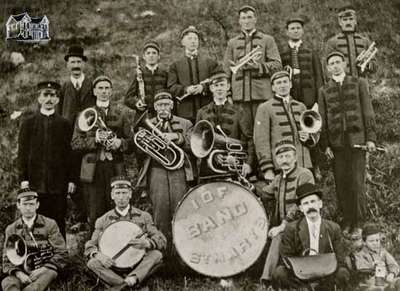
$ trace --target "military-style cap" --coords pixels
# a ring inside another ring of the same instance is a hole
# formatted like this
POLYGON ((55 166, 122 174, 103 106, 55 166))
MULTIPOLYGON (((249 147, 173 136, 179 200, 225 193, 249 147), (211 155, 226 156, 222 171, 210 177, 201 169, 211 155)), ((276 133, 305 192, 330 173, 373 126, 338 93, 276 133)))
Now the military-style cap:
POLYGON ((180 39, 182 39, 186 34, 191 33, 191 32, 197 34, 200 38, 200 33, 196 28, 195 26, 190 26, 188 27, 181 32, 180 39))
POLYGON ((104 75, 101 75, 99 76, 94 79, 92 84, 93 88, 97 85, 96 84, 102 81, 104 81, 109 82, 112 87, 112 82, 110 78, 104 75))
POLYGON ((160 45, 154 40, 149 40, 145 42, 143 47, 143 51, 144 51, 148 48, 153 48, 159 52, 160 54, 160 45))
POLYGON ((165 91, 161 91, 155 95, 154 98, 154 103, 155 103, 161 100, 165 100, 165 99, 173 101, 172 95, 169 92, 165 91))
POLYGON ((291 17, 287 19, 286 23, 286 27, 290 24, 296 22, 301 23, 303 26, 305 23, 305 19, 298 15, 295 15, 291 16, 291 17))
POLYGON ((216 67, 212 72, 212 74, 210 78, 210 83, 213 84, 219 82, 224 79, 228 79, 229 78, 228 76, 223 69, 222 65, 218 64, 216 67))
POLYGON ((119 188, 127 188, 131 189, 132 185, 128 178, 129 177, 123 176, 116 176, 111 178, 111 187, 112 189, 119 188))
POLYGON ((367 236, 376 234, 381 233, 381 231, 377 224, 372 223, 369 223, 365 224, 362 230, 362 236, 363 240, 366 240, 367 236))
POLYGON ((43 89, 53 89, 59 91, 61 89, 61 85, 59 83, 52 81, 42 81, 37 84, 37 90, 39 91, 43 89))
POLYGON ((82 58, 82 60, 86 62, 87 61, 87 57, 84 54, 84 49, 80 46, 76 45, 72 45, 74 46, 69 47, 68 51, 64 58, 65 61, 68 61, 69 57, 74 56, 82 58))
POLYGON ((356 13, 354 6, 348 3, 345 4, 341 6, 337 9, 337 13, 339 18, 344 17, 354 16, 356 13))
POLYGON ((322 199, 322 190, 317 186, 313 184, 309 183, 304 183, 306 184, 299 185, 296 190, 297 202, 297 204, 300 204, 302 199, 308 196, 316 194, 320 199, 322 199))
POLYGON ((26 201, 31 200, 37 198, 38 198, 38 196, 37 192, 34 191, 29 188, 22 188, 17 191, 17 200, 24 199, 26 201))
POLYGON ((271 76, 271 84, 277 79, 284 77, 288 77, 290 80, 290 75, 288 71, 284 70, 280 70, 282 71, 279 71, 275 73, 271 76))
POLYGON ((345 58, 344 54, 339 51, 334 51, 330 53, 329 53, 327 57, 326 58, 326 62, 328 62, 330 58, 334 56, 338 56, 342 58, 344 61, 345 59, 345 58))
POLYGON ((239 14, 242 12, 251 11, 255 13, 255 14, 257 13, 256 9, 252 6, 248 5, 244 5, 240 7, 238 11, 238 15, 239 14))
POLYGON ((293 143, 292 141, 288 140, 283 140, 279 142, 278 142, 275 147, 275 155, 277 155, 284 152, 291 151, 291 150, 296 151, 296 147, 293 143))

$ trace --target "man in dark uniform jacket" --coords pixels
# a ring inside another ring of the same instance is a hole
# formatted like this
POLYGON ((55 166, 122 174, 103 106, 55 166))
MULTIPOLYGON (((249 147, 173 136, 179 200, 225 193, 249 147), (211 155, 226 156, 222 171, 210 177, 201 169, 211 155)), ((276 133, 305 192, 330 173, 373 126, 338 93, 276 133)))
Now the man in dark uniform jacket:
MULTIPOLYGON (((197 114, 196 122, 203 120, 209 121, 214 128, 215 133, 219 134, 226 134, 227 137, 239 140, 243 144, 245 152, 247 153, 247 159, 244 161, 241 175, 245 177, 249 175, 252 171, 252 168, 255 161, 255 156, 253 138, 253 124, 250 116, 244 113, 244 112, 238 105, 230 104, 227 100, 227 96, 230 86, 227 75, 221 70, 217 70, 211 78, 210 89, 213 95, 213 101, 199 110, 197 114), (216 127, 219 125, 223 132, 221 133, 216 127)), ((216 174, 207 166, 206 159, 203 159, 201 163, 200 172, 200 179, 206 179, 216 174)))
MULTIPOLYGON (((62 84, 60 95, 59 112, 62 116, 70 121, 73 128, 74 123, 79 112, 95 104, 95 96, 93 95, 92 84, 93 79, 84 73, 85 65, 87 58, 84 53, 84 49, 79 46, 75 45, 70 47, 64 58, 67 67, 70 72, 69 78, 62 84)), ((70 195, 76 206, 78 211, 76 219, 78 223, 72 226, 71 229, 78 228, 80 224, 87 222, 87 216, 85 203, 83 198, 82 187, 81 183, 78 181, 75 193, 70 195)), ((77 153, 74 153, 75 166, 75 170, 74 174, 79 178, 80 161, 83 157, 77 153)))
POLYGON ((51 283, 56 278, 58 274, 68 263, 68 253, 65 241, 55 221, 54 220, 38 214, 36 212, 39 207, 38 194, 30 189, 22 189, 18 191, 17 200, 17 207, 21 214, 21 217, 7 227, 5 231, 5 242, 3 250, 3 272, 8 275, 2 282, 2 290, 7 291, 23 290, 36 291, 46 290, 51 283), (15 265, 15 262, 11 262, 6 251, 10 245, 6 243, 11 238, 10 243, 15 235, 20 236, 25 242, 28 250, 28 254, 39 249, 44 250, 52 249, 52 255, 48 259, 41 261, 35 270, 27 270, 20 265, 15 265))
POLYGON ((357 77, 361 76, 365 77, 368 73, 372 73, 376 68, 374 60, 373 58, 367 65, 366 70, 362 73, 356 59, 363 51, 368 49, 371 44, 371 40, 363 34, 356 32, 357 24, 356 12, 354 7, 347 3, 338 9, 338 20, 341 31, 340 33, 328 39, 325 48, 325 56, 334 51, 339 51, 344 55, 347 66, 346 69, 346 74, 357 77))
MULTIPOLYGON (((323 205, 322 198, 322 191, 316 186, 310 183, 305 183, 297 187, 296 193, 298 206, 304 217, 287 224, 283 233, 280 248, 281 263, 275 270, 272 275, 273 283, 273 288, 293 288, 306 287, 307 285, 296 277, 291 269, 290 269, 283 263, 283 259, 287 257, 299 257, 303 256, 306 250, 310 256, 317 254, 335 253, 338 267, 334 274, 318 280, 319 285, 316 290, 334 290, 334 283, 339 288, 346 288, 349 281, 350 274, 345 265, 345 252, 342 235, 339 225, 334 222, 321 217, 321 210, 323 205)), ((318 268, 321 266, 314 266, 318 268)))
POLYGON ((27 118, 22 122, 19 134, 18 149, 18 165, 21 188, 29 187, 36 191, 39 195, 40 206, 38 211, 39 213, 56 220, 62 234, 65 236, 66 197, 67 193, 73 193, 75 189, 75 177, 73 169, 73 162, 70 142, 72 134, 72 127, 68 120, 62 117, 55 112, 55 108, 59 101, 59 93, 60 85, 54 82, 48 81, 38 83, 38 101, 40 105, 40 110, 33 115, 27 118))
POLYGON ((188 96, 177 104, 176 112, 178 116, 189 120, 193 123, 195 121, 197 111, 203 106, 207 104, 211 101, 211 95, 208 89, 208 80, 217 66, 217 62, 211 59, 198 51, 199 45, 199 32, 194 26, 190 26, 181 32, 181 43, 185 50, 185 55, 171 64, 169 69, 168 78, 168 87, 173 97, 182 97, 184 94, 188 96))
POLYGON ((109 194, 110 190, 110 180, 112 176, 125 174, 124 155, 132 152, 134 147, 132 126, 134 117, 134 111, 121 104, 111 103, 110 99, 112 95, 112 80, 106 76, 99 76, 93 82, 93 90, 94 94, 97 98, 94 108, 99 116, 104 122, 107 128, 100 126, 96 126, 87 131, 82 131, 76 122, 72 140, 72 149, 84 154, 82 160, 80 176, 88 209, 89 223, 92 232, 94 229, 95 220, 113 207, 109 194))
POLYGON ((322 117, 322 127, 320 144, 328 158, 333 160, 333 166, 338 204, 343 216, 343 226, 346 233, 360 227, 366 213, 365 178, 366 157, 364 152, 353 147, 357 144, 366 145, 369 151, 375 151, 375 143, 376 137, 374 112, 366 79, 346 75, 345 70, 346 66, 345 57, 341 52, 332 52, 327 58, 327 68, 333 77, 319 91, 319 111, 322 117))
POLYGON ((155 112, 153 104, 155 95, 158 91, 166 88, 167 86, 168 72, 159 66, 160 56, 160 46, 155 40, 148 40, 143 47, 143 58, 145 61, 145 65, 137 68, 132 78, 133 80, 125 96, 124 103, 131 108, 142 112, 147 109, 149 113, 149 117, 155 117, 155 112), (143 79, 145 96, 143 96, 145 103, 145 105, 141 99, 140 85, 138 81, 138 76, 143 79))

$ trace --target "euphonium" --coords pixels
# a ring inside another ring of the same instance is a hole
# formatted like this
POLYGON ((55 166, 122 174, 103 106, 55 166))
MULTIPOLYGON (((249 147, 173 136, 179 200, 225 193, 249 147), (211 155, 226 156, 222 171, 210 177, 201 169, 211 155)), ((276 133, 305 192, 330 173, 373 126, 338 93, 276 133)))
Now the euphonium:
POLYGON ((101 144, 105 146, 107 150, 112 143, 116 136, 107 126, 100 116, 98 114, 96 108, 90 107, 80 113, 77 121, 77 125, 80 130, 86 132, 90 130, 95 127, 99 130, 106 132, 105 136, 99 134, 101 144))
POLYGON ((143 126, 149 128, 147 129, 145 128, 141 129, 135 134, 134 139, 135 144, 144 152, 149 155, 155 160, 157 161, 167 169, 170 170, 174 170, 178 169, 182 167, 184 162, 184 151, 175 144, 173 142, 167 141, 162 138, 163 134, 148 118, 142 118, 141 122, 143 126))
POLYGON ((201 120, 194 126, 190 139, 190 144, 193 154, 198 158, 203 158, 208 156, 207 161, 209 168, 216 173, 226 173, 231 172, 240 173, 242 169, 243 164, 247 159, 247 154, 244 150, 244 147, 241 141, 236 139, 227 137, 219 125, 215 127, 222 133, 220 134, 215 133, 214 129, 211 123, 205 120, 201 120))
POLYGON ((28 247, 24 239, 20 235, 14 234, 7 239, 6 244, 6 255, 9 260, 13 265, 18 266, 22 266, 26 273, 30 273, 34 270, 42 266, 54 255, 53 248, 50 246, 44 248, 40 248, 35 242, 36 246, 32 247, 28 247))
POLYGON ((314 146, 318 142, 322 125, 322 118, 318 111, 318 105, 316 102, 313 107, 311 109, 303 111, 300 117, 300 124, 301 130, 311 135, 311 140, 309 143, 310 146, 314 146))

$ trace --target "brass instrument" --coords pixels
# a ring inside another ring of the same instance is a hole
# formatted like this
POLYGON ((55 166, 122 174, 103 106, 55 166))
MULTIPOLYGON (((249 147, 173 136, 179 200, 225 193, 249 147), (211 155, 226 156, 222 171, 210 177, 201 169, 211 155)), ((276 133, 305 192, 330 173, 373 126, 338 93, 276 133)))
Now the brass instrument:
POLYGON ((106 134, 98 134, 101 143, 108 151, 113 142, 116 137, 115 133, 111 130, 110 130, 102 119, 98 114, 96 109, 91 106, 80 113, 77 121, 77 125, 80 130, 86 132, 97 126, 97 130, 96 133, 99 133, 99 131, 102 131, 106 134))
POLYGON ((5 244, 6 254, 7 257, 12 264, 16 266, 22 266, 24 271, 29 274, 34 270, 39 268, 43 266, 54 254, 52 246, 44 247, 40 247, 33 236, 32 232, 29 232, 34 242, 35 246, 27 246, 26 242, 20 235, 14 234, 9 237, 8 238, 5 244))
POLYGON ((145 98, 145 87, 142 72, 140 68, 140 57, 137 55, 135 54, 131 55, 135 58, 136 62, 137 74, 136 79, 138 83, 139 94, 139 98, 144 105, 146 105, 145 98))
POLYGON ((370 46, 369 46, 367 50, 364 50, 357 56, 356 61, 357 65, 360 69, 361 73, 362 73, 365 71, 366 67, 371 60, 376 54, 378 50, 375 45, 375 42, 372 42, 370 46))
POLYGON ((247 154, 244 150, 244 147, 241 141, 236 139, 227 137, 219 125, 215 127, 222 133, 220 134, 215 133, 214 129, 211 123, 205 120, 200 120, 195 126, 191 134, 190 141, 191 150, 197 158, 203 158, 208 156, 207 163, 210 169, 214 172, 219 174, 231 172, 236 173, 241 173, 243 165, 247 159, 247 154))
MULTIPOLYGON (((177 97, 175 98, 179 101, 177 102, 183 102, 181 101, 192 94, 190 93, 185 93, 185 94, 179 97, 177 97)), ((210 80, 212 79, 208 78, 204 80, 199 83, 198 85, 206 85, 210 83, 212 81, 210 80)))
MULTIPOLYGON (((368 149, 367 145, 354 144, 356 145, 352 146, 357 149, 363 150, 364 151, 368 151, 368 149)), ((387 153, 387 149, 383 146, 376 146, 376 150, 379 152, 387 153)))
POLYGON ((249 53, 244 56, 234 65, 230 67, 231 70, 233 74, 236 74, 240 68, 249 63, 254 62, 260 58, 262 54, 261 50, 261 46, 257 46, 256 48, 252 49, 249 53))
POLYGON ((309 110, 305 110, 300 116, 300 126, 301 130, 309 134, 311 139, 312 140, 308 141, 307 140, 308 146, 314 146, 318 143, 322 126, 322 118, 318 111, 318 105, 316 102, 313 107, 309 110))
POLYGON ((134 136, 134 141, 137 146, 144 152, 149 155, 155 160, 157 161, 167 169, 170 170, 175 170, 181 168, 183 165, 185 156, 184 151, 172 142, 164 140, 162 132, 147 118, 142 118, 141 124, 149 129, 144 128, 139 130, 134 136))

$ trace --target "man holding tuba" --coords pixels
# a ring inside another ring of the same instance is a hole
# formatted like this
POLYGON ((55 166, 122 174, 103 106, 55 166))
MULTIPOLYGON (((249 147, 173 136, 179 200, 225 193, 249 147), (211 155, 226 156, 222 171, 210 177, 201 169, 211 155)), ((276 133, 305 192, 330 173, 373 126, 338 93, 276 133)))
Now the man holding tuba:
MULTIPOLYGON (((149 132, 153 135, 148 137, 155 140, 159 138, 169 150, 160 149, 158 154, 162 156, 161 159, 155 159, 149 152, 143 151, 147 156, 140 174, 139 180, 145 177, 147 181, 147 187, 153 207, 153 215, 156 226, 160 229, 167 238, 169 244, 167 250, 167 255, 172 255, 172 237, 171 222, 177 205, 188 189, 188 182, 193 180, 193 175, 192 166, 188 157, 182 149, 189 150, 188 143, 186 137, 192 124, 189 120, 176 116, 172 114, 173 106, 173 99, 170 93, 162 91, 156 94, 154 98, 154 108, 157 116, 148 121, 149 132), (162 158, 166 158, 169 162, 163 162, 162 158)), ((145 140, 135 136, 135 141, 138 147, 144 149, 152 146, 152 141, 147 145, 145 140)), ((141 135, 143 131, 139 130, 137 135, 141 135)))
POLYGON ((38 291, 45 290, 57 276, 60 271, 66 266, 68 259, 68 254, 64 239, 55 221, 37 213, 39 206, 38 193, 28 188, 18 190, 17 199, 17 207, 22 216, 6 228, 5 237, 5 242, 3 250, 3 272, 8 275, 2 282, 2 290, 6 291, 17 290, 27 290, 38 291), (33 258, 37 259, 35 264, 30 263, 33 258))
POLYGON ((264 180, 270 182, 274 179, 277 168, 275 149, 276 145, 282 140, 288 140, 292 141, 296 148, 297 154, 297 165, 304 168, 312 168, 312 164, 308 147, 307 146, 315 145, 316 140, 307 131, 300 127, 300 119, 302 114, 306 109, 305 104, 293 99, 290 95, 290 90, 292 85, 288 71, 280 71, 273 74, 271 78, 272 85, 272 89, 275 94, 273 98, 261 104, 258 108, 254 128, 254 135, 255 147, 260 169, 264 180))
POLYGON ((136 287, 158 267, 162 261, 162 255, 161 250, 165 249, 166 243, 165 237, 154 225, 150 214, 130 205, 130 201, 132 194, 131 182, 124 176, 115 176, 111 182, 111 198, 115 204, 115 208, 109 211, 97 219, 94 231, 91 238, 85 245, 85 255, 89 260, 87 264, 88 268, 94 272, 100 279, 110 286, 114 286, 114 290, 122 290, 125 286, 136 287), (113 240, 115 236, 106 237, 110 225, 120 226, 119 233, 114 236, 122 235, 125 240, 127 234, 126 223, 118 223, 121 222, 132 222, 140 231, 128 238, 127 244, 120 249, 117 249, 119 242, 113 240), (114 255, 114 258, 110 257, 111 253, 113 254, 117 253, 121 256, 127 256, 126 260, 133 262, 132 266, 122 269, 120 264, 117 262, 118 258, 114 255), (137 250, 137 253, 130 253, 129 247, 137 250), (112 252, 107 256, 109 250, 112 252), (105 246, 104 251, 101 245, 105 246))
MULTIPOLYGON (((191 146, 195 156, 198 151, 210 152, 208 156, 201 161, 200 170, 200 180, 206 180, 214 176, 218 176, 220 170, 225 172, 226 168, 220 164, 225 164, 229 165, 232 161, 232 168, 233 172, 221 173, 221 176, 230 176, 235 173, 245 177, 249 175, 252 171, 252 167, 255 159, 253 138, 252 137, 253 127, 250 115, 246 114, 242 108, 237 105, 228 102, 227 97, 230 87, 227 74, 221 69, 215 71, 211 78, 210 89, 213 95, 213 101, 200 109, 197 114, 196 125, 200 122, 208 121, 212 126, 211 130, 206 128, 207 132, 214 131, 213 136, 204 132, 192 132, 191 146), (214 138, 215 149, 202 148, 204 145, 209 143, 214 138), (225 151, 215 155, 215 159, 210 159, 210 157, 217 148, 225 151), (235 148, 239 145, 242 149, 236 153, 235 148), (231 152, 226 148, 232 146, 231 152), (240 163, 235 167, 236 162, 240 163)), ((196 126, 195 130, 200 126, 196 126)))
POLYGON ((91 231, 93 231, 96 219, 113 207, 108 193, 110 192, 110 178, 116 175, 125 174, 124 160, 123 154, 131 153, 134 147, 132 126, 134 115, 134 111, 123 105, 112 103, 110 99, 112 95, 112 82, 110 78, 106 76, 99 76, 93 82, 93 91, 96 98, 96 105, 81 112, 76 122, 71 144, 72 144, 72 149, 80 152, 84 155, 82 159, 80 178, 82 182, 84 195, 87 202, 89 223, 91 231))

